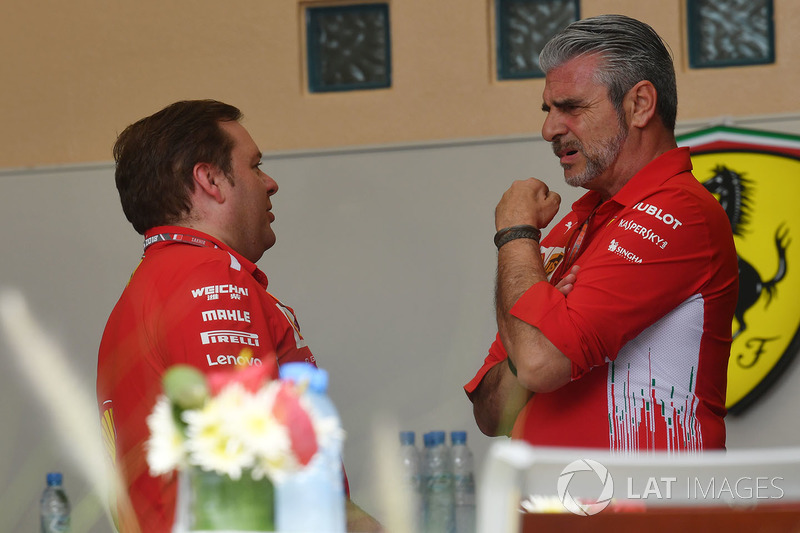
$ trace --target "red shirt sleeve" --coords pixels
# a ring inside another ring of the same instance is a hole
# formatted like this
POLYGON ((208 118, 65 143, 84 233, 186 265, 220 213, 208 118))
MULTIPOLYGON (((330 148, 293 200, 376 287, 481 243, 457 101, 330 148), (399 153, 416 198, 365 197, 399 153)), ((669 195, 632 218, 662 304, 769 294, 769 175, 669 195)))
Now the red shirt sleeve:
POLYGON ((489 352, 484 361, 483 365, 469 383, 467 383, 463 388, 470 399, 472 394, 478 386, 488 371, 497 364, 503 361, 507 358, 507 354, 501 342, 498 334, 495 340, 490 347, 489 352))
MULTIPOLYGON (((535 325, 542 331, 571 331, 575 329, 575 325, 571 321, 570 314, 567 309, 567 299, 553 286, 547 282, 543 281, 533 285, 530 289, 523 294, 510 311, 512 315, 530 324, 535 325)), ((582 349, 577 336, 565 336, 559 339, 560 344, 556 344, 545 332, 546 337, 557 346, 563 354, 575 353, 582 349)), ((583 372, 580 366, 573 361, 571 377, 576 380, 583 372)))

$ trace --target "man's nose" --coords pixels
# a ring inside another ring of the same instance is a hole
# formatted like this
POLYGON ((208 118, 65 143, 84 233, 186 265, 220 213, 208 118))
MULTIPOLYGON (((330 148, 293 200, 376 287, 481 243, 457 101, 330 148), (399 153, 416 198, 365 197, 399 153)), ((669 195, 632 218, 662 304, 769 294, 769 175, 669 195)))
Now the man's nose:
POLYGON ((271 177, 264 172, 266 186, 267 184, 268 195, 271 196, 277 193, 279 187, 276 181, 271 177))
POLYGON ((542 126, 542 136, 546 141, 551 142, 558 136, 566 133, 566 129, 562 122, 557 115, 551 112, 547 114, 547 115, 542 126))

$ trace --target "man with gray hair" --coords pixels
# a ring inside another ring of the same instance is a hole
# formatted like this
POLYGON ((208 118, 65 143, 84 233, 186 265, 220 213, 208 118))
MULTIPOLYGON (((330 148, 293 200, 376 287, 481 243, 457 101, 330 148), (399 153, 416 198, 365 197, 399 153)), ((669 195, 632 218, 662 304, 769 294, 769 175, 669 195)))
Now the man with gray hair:
POLYGON ((553 221, 561 198, 536 178, 515 182, 504 194, 495 211, 498 258, 496 305, 498 334, 481 369, 466 387, 479 428, 488 435, 509 434, 537 445, 606 448, 616 452, 635 453, 641 450, 695 451, 725 447, 725 398, 732 320, 738 293, 738 268, 730 224, 718 202, 694 179, 688 148, 678 148, 674 134, 677 106, 675 74, 670 51, 649 25, 622 15, 606 15, 573 22, 544 47, 539 62, 546 75, 542 109, 547 114, 541 132, 559 159, 568 184, 588 190, 542 240, 540 230, 553 221))

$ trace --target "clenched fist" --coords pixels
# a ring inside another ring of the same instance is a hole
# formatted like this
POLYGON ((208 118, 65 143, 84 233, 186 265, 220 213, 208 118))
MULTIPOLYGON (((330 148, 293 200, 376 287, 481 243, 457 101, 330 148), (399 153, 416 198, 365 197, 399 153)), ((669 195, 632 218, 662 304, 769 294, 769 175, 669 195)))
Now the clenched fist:
POLYGON ((527 224, 541 229, 547 226, 557 213, 559 208, 561 199, 559 194, 549 190, 546 184, 535 178, 515 181, 504 194, 496 208, 495 219, 497 230, 511 226, 527 224))

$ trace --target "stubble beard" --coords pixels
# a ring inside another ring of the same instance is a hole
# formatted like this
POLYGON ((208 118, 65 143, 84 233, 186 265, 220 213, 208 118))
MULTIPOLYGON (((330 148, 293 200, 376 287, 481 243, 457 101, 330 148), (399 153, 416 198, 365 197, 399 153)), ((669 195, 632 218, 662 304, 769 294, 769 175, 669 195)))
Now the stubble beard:
POLYGON ((582 187, 601 175, 615 162, 621 151, 628 134, 627 127, 623 124, 619 124, 617 134, 613 137, 601 140, 586 146, 577 139, 563 143, 558 139, 551 144, 555 154, 565 151, 575 150, 582 154, 585 160, 585 167, 583 172, 567 177, 566 173, 574 164, 561 164, 565 172, 565 182, 572 187, 582 187))

